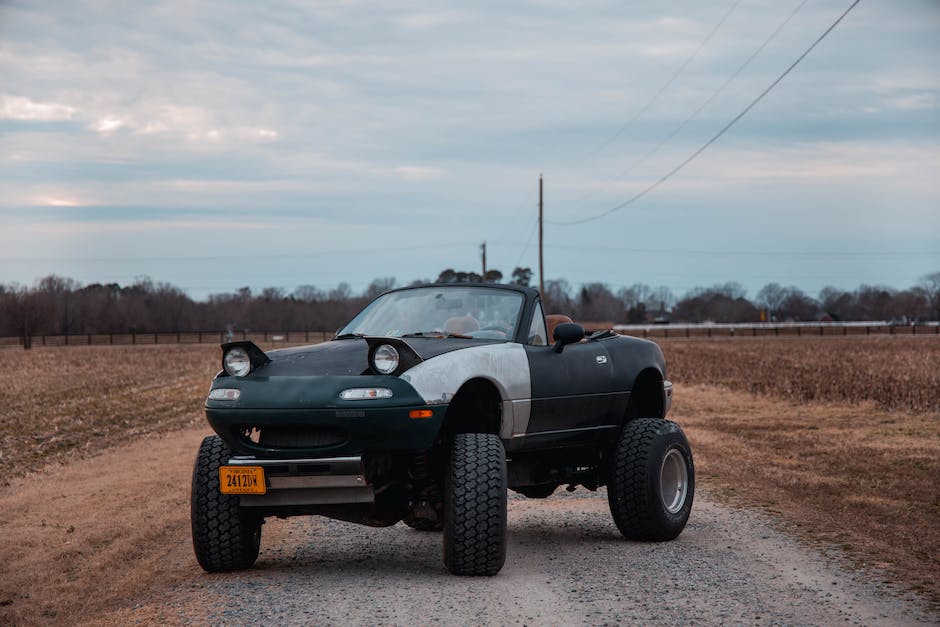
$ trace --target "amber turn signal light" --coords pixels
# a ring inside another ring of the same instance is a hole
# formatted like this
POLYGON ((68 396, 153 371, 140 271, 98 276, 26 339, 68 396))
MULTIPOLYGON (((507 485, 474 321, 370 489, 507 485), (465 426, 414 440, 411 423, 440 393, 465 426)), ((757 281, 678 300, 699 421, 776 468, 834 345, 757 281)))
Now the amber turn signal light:
POLYGON ((411 410, 409 413, 409 417, 414 419, 432 418, 433 414, 432 410, 428 409, 419 409, 417 410, 411 410))

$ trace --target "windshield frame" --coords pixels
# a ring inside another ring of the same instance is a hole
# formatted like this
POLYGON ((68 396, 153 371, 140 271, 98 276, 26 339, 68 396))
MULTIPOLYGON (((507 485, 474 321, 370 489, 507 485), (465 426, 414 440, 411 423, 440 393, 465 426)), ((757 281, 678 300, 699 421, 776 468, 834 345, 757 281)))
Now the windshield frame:
MULTIPOLYGON (((492 334, 482 333, 483 329, 467 333, 445 331, 439 324, 435 334, 429 334, 433 329, 426 328, 418 329, 393 329, 401 333, 374 335, 368 332, 366 335, 378 337, 400 337, 415 332, 425 332, 420 337, 451 337, 495 341, 520 342, 519 337, 527 332, 527 322, 531 314, 532 303, 537 292, 531 288, 514 285, 470 283, 423 284, 421 285, 391 290, 378 296, 369 303, 338 331, 336 337, 347 336, 364 331, 363 326, 367 321, 371 311, 377 304, 381 307, 396 306, 395 302, 382 305, 382 301, 402 292, 423 291, 440 292, 435 298, 441 298, 440 293, 461 294, 467 295, 467 291, 473 292, 475 297, 484 296, 487 290, 493 296, 510 297, 504 300, 503 310, 508 311, 514 294, 518 299, 511 317, 507 315, 505 321, 515 321, 510 333, 496 337, 492 334)), ((461 309, 454 309, 449 313, 454 318, 466 313, 466 306, 461 309)))

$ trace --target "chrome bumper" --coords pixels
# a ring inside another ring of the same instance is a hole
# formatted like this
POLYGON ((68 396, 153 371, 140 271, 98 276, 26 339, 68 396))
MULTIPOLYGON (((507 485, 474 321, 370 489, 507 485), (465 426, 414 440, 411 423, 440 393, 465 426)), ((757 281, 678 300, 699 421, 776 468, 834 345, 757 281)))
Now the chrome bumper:
POLYGON ((231 466, 259 466, 264 468, 267 493, 263 495, 240 495, 240 505, 247 507, 284 506, 295 505, 325 505, 374 502, 375 497, 373 487, 368 484, 360 457, 348 457, 305 459, 260 459, 250 456, 235 456, 226 463, 231 466))

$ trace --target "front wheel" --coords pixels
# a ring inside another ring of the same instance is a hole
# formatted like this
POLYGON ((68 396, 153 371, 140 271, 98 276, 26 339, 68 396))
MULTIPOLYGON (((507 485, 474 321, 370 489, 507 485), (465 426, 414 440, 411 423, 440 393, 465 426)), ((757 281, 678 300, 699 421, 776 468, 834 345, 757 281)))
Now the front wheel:
POLYGON ((693 458, 688 442, 681 428, 675 423, 660 419, 638 419, 628 422, 623 428, 615 453, 608 483, 608 500, 614 522, 624 537, 635 540, 658 541, 672 540, 679 535, 686 525, 691 511, 695 484, 693 458))
POLYGON ((262 518, 240 509, 238 496, 221 494, 219 484, 219 468, 231 458, 231 451, 218 436, 209 436, 202 441, 193 471, 191 501, 191 520, 193 544, 197 560, 204 570, 211 572, 238 570, 251 567, 259 555, 262 518))
POLYGON ((443 537, 443 556, 445 565, 450 572, 457 575, 490 576, 499 572, 505 562, 507 515, 507 470, 505 452, 501 441, 495 434, 465 433, 454 436, 445 490, 445 505, 443 537))

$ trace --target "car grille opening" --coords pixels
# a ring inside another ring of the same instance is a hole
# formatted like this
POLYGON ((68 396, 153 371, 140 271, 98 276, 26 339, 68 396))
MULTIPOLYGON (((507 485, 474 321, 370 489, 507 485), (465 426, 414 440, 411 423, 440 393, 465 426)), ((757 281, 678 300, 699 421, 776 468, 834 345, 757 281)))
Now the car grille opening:
POLYGON ((309 426, 266 426, 260 430, 260 438, 258 442, 261 446, 280 448, 312 448, 339 445, 347 440, 347 435, 344 430, 336 427, 324 426, 313 427, 309 426))

